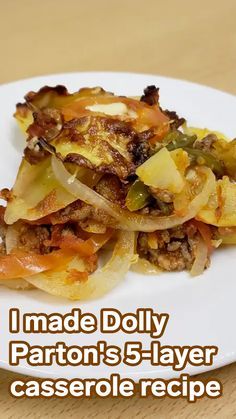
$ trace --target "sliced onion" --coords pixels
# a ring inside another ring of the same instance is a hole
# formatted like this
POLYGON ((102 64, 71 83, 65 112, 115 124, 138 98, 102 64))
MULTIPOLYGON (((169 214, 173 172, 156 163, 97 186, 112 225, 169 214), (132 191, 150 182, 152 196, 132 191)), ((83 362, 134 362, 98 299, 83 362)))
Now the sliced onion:
POLYGON ((190 272, 191 276, 197 276, 203 273, 204 269, 205 269, 208 257, 208 249, 207 245, 203 239, 199 236, 199 237, 196 249, 196 254, 194 262, 192 268, 190 272))
MULTIPOLYGON (((49 293, 50 294, 75 300, 88 299, 92 299, 100 297, 115 287, 124 277, 133 261, 135 244, 135 233, 131 232, 120 232, 111 258, 105 265, 105 266, 90 275, 86 281, 76 281, 72 282, 68 281, 68 270, 63 269, 62 271, 54 270, 43 273, 26 278, 27 281, 36 287, 49 293)), ((78 258, 74 263, 73 269, 77 268, 78 270, 83 268, 83 261, 78 258)))
POLYGON ((13 249, 17 249, 18 245, 19 230, 16 226, 15 224, 14 224, 7 227, 5 239, 6 253, 9 254, 10 254, 13 249))
POLYGON ((121 209, 120 207, 113 203, 112 203, 84 184, 77 179, 75 179, 71 183, 71 175, 65 168, 62 162, 58 160, 55 156, 52 156, 52 168, 55 176, 62 186, 69 192, 77 198, 97 209, 102 210, 118 221, 117 228, 125 230, 135 231, 150 232, 157 230, 163 230, 177 226, 195 217, 200 210, 207 204, 209 197, 213 190, 215 185, 215 177, 211 169, 204 167, 199 169, 206 179, 201 192, 191 201, 187 210, 186 215, 181 217, 176 215, 156 217, 131 213, 129 211, 121 209))
POLYGON ((139 257, 136 263, 132 264, 131 268, 131 272, 132 271, 136 273, 148 275, 156 275, 161 273, 162 272, 161 269, 147 260, 139 257))
POLYGON ((0 285, 2 285, 8 288, 18 290, 29 290, 34 288, 34 286, 22 278, 18 278, 14 279, 0 280, 0 285))

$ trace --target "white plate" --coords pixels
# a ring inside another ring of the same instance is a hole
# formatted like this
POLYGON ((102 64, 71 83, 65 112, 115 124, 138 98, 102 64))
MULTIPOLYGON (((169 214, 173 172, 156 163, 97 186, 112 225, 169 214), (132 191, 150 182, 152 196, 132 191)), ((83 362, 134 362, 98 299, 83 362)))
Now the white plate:
MULTIPOLYGON (((141 307, 150 307, 159 312, 167 312, 171 316, 165 333, 161 340, 161 344, 178 345, 218 345, 219 352, 212 367, 187 367, 185 372, 194 374, 231 363, 236 360, 236 336, 234 323, 236 316, 235 296, 236 292, 235 267, 236 248, 232 247, 222 250, 216 251, 212 259, 211 267, 201 277, 190 279, 188 273, 165 273, 153 278, 129 273, 123 283, 103 298, 93 302, 71 302, 53 297, 39 291, 17 292, 0 287, 0 331, 1 335, 0 366, 9 370, 8 359, 8 340, 25 340, 34 345, 49 345, 62 340, 68 345, 89 345, 105 338, 101 334, 57 335, 42 334, 30 335, 10 335, 8 331, 8 310, 12 307, 19 307, 22 312, 55 312, 65 313, 70 311, 72 307, 80 307, 83 311, 98 314, 100 309, 106 307, 116 308, 123 312, 132 312, 141 307)), ((151 75, 144 75, 124 73, 72 73, 39 77, 20 81, 0 86, 0 139, 1 143, 0 164, 0 187, 12 187, 21 156, 22 146, 21 137, 12 116, 17 102, 22 101, 24 94, 31 90, 36 90, 46 84, 51 85, 64 84, 72 91, 84 86, 101 86, 118 94, 131 95, 140 95, 147 85, 154 84, 160 87, 161 105, 177 112, 186 118, 191 125, 219 130, 232 138, 236 133, 236 121, 235 117, 236 97, 210 88, 187 82, 151 75)), ((147 361, 136 367, 130 367, 123 365, 114 368, 103 365, 96 367, 60 367, 56 365, 49 367, 31 367, 24 363, 13 370, 26 374, 45 377, 105 377, 114 372, 137 380, 142 377, 151 377, 170 378, 179 374, 167 367, 157 368, 151 366, 147 361)), ((126 340, 142 341, 145 348, 150 342, 148 335, 125 335, 120 332, 105 336, 108 343, 122 346, 126 340)))

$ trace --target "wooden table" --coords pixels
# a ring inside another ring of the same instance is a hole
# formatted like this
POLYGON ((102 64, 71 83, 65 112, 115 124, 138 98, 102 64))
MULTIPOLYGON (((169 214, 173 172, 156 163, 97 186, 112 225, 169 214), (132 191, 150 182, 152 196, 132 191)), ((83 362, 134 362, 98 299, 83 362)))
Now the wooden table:
MULTIPOLYGON (((236 64, 236 31, 235 27, 236 7, 236 0, 226 0, 222 2, 214 0, 164 0, 98 0, 49 0, 45 1, 27 0, 0 0, 0 46, 1 60, 0 83, 32 76, 59 72, 95 70, 130 71, 160 74, 190 80, 209 85, 236 94, 235 72, 236 64)), ((183 400, 176 401, 169 399, 160 400, 135 398, 131 400, 108 399, 76 400, 14 400, 8 394, 8 384, 16 375, 0 370, 0 417, 6 419, 25 418, 91 418, 95 417, 112 418, 220 418, 224 419, 236 417, 236 363, 204 376, 218 377, 224 383, 224 396, 216 401, 204 399, 191 406, 183 400)))

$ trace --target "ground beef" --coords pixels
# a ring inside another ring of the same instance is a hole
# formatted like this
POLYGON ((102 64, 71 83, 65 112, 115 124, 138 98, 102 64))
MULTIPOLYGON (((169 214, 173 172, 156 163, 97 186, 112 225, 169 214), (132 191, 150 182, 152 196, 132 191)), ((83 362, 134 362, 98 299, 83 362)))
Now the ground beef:
POLYGON ((149 85, 151 86, 147 86, 144 90, 144 95, 142 95, 140 101, 144 102, 151 106, 158 104, 159 100, 159 88, 158 88, 154 85, 149 85))
POLYGON ((19 235, 19 242, 18 247, 23 250, 28 252, 32 252, 42 254, 48 253, 50 252, 50 248, 46 246, 45 246, 44 242, 49 239, 50 235, 50 233, 49 229, 45 226, 34 226, 25 223, 21 225, 19 235))
POLYGON ((127 193, 127 189, 125 185, 121 182, 117 176, 111 175, 104 175, 98 183, 95 188, 96 189, 94 190, 107 199, 112 202, 118 203, 120 206, 124 206, 125 202, 125 198, 127 193))
POLYGON ((217 136, 214 134, 209 134, 201 140, 196 140, 194 143, 194 148, 200 149, 206 152, 208 152, 212 151, 212 146, 217 140, 217 136))
POLYGON ((194 255, 196 239, 197 239, 197 229, 187 223, 175 228, 162 231, 157 231, 153 233, 139 233, 138 240, 138 245, 137 249, 140 256, 148 260, 152 263, 165 270, 170 271, 175 271, 190 270, 192 266, 195 257, 194 255))
POLYGON ((79 200, 77 200, 66 207, 41 219, 41 224, 64 224, 70 222, 77 222, 79 225, 81 221, 82 222, 92 220, 98 223, 102 224, 106 226, 115 227, 116 225, 116 220, 115 220, 104 212, 104 211, 96 209, 90 205, 86 204, 79 200))

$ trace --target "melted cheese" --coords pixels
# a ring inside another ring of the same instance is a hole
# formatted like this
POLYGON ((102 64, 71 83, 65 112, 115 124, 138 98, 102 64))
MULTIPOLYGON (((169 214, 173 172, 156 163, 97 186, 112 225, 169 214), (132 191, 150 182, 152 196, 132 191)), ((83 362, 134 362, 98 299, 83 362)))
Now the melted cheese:
POLYGON ((137 114, 133 111, 128 109, 127 105, 121 102, 114 102, 116 103, 102 104, 97 104, 89 106, 88 106, 84 109, 91 111, 91 112, 102 113, 111 116, 124 116, 126 115, 131 117, 132 118, 136 118, 137 114))

